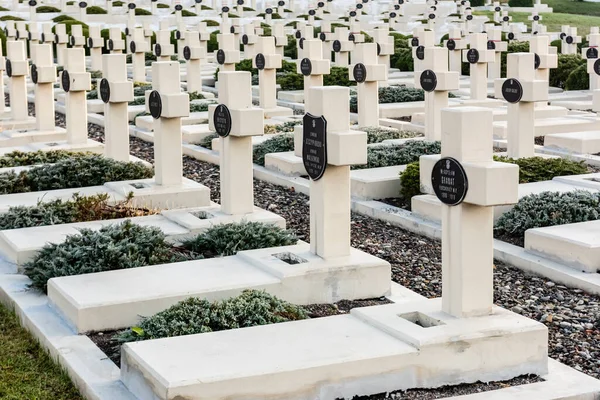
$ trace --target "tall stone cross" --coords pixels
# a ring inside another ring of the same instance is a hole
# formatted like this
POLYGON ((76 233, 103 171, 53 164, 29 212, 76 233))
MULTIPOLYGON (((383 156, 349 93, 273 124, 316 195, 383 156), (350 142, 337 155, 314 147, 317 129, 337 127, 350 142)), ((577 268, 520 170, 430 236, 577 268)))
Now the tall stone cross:
POLYGON ((283 57, 285 48, 288 44, 288 38, 285 32, 285 26, 281 23, 274 23, 272 30, 272 34, 275 38, 275 45, 277 54, 283 57))
POLYGON ((276 53, 275 46, 275 38, 271 36, 266 36, 258 38, 257 49, 257 53, 253 60, 253 67, 258 69, 259 79, 259 101, 260 107, 264 110, 271 110, 277 108, 276 87, 276 69, 281 68, 282 64, 282 57, 276 53))
POLYGON ((309 39, 304 42, 304 57, 297 65, 297 72, 304 76, 304 94, 305 110, 309 99, 309 89, 313 87, 323 86, 323 75, 330 74, 330 60, 322 57, 322 41, 314 39, 309 39))
POLYGON ((352 21, 350 24, 350 29, 348 37, 348 40, 354 43, 355 44, 364 43, 365 41, 365 36, 362 32, 360 21, 352 21))
POLYGON ((252 156, 252 136, 261 136, 264 132, 264 114, 262 109, 252 107, 251 73, 243 71, 237 72, 221 71, 219 75, 218 105, 209 105, 209 127, 220 136, 220 171, 221 209, 225 214, 235 215, 252 213, 254 209, 252 156))
POLYGON ((381 26, 373 31, 373 37, 377 47, 378 62, 381 64, 386 66, 386 69, 390 67, 390 58, 394 53, 394 38, 389 33, 389 27, 385 26, 381 26))
POLYGON ((310 40, 314 39, 314 27, 311 25, 307 25, 298 23, 297 28, 298 28, 295 33, 296 42, 298 59, 302 60, 301 59, 305 57, 303 51, 304 53, 304 40, 310 40))
POLYGON ((207 56, 206 47, 202 46, 200 40, 200 34, 195 31, 188 31, 186 34, 186 45, 183 49, 183 54, 187 64, 186 72, 187 88, 188 93, 198 92, 198 93, 202 92, 202 60, 206 60, 207 56))
POLYGON ((148 109, 154 120, 153 128, 154 134, 155 168, 155 180, 158 185, 178 185, 182 183, 183 168, 182 163, 182 147, 181 118, 189 116, 189 94, 181 92, 180 71, 180 63, 176 61, 165 61, 163 62, 153 62, 152 67, 152 85, 153 89, 148 95, 146 103, 148 109))
MULTIPOLYGON (((147 43, 148 47, 146 48, 151 49, 152 49, 152 44, 153 36, 155 35, 155 31, 153 30, 151 26, 150 21, 143 21, 142 24, 144 37, 147 43)), ((153 2, 150 4, 154 4, 157 2, 153 2)))
POLYGON ((7 55, 5 62, 5 67, 6 73, 9 78, 9 83, 10 91, 9 95, 11 108, 11 118, 15 121, 22 121, 28 119, 28 110, 27 93, 26 78, 28 74, 28 64, 25 52, 25 43, 21 41, 6 41, 7 55))
POLYGON ((323 21, 321 25, 321 31, 319 34, 319 38, 322 42, 323 58, 330 58, 332 49, 331 48, 331 43, 334 38, 333 30, 330 21, 323 21))
POLYGON ((220 31, 221 33, 230 32, 230 30, 232 25, 229 17, 230 7, 226 5, 223 5, 220 10, 221 17, 222 21, 221 22, 220 31))
POLYGON ((496 79, 495 84, 496 98, 504 98, 508 103, 507 138, 507 155, 511 158, 525 158, 534 156, 535 116, 534 110, 535 102, 548 100, 548 81, 535 79, 535 53, 513 53, 507 55, 507 79, 496 79))
POLYGON ((28 39, 28 37, 27 24, 23 21, 17 21, 16 24, 16 31, 17 33, 16 40, 24 41, 22 42, 26 43, 28 39))
POLYGON ((507 32, 509 28, 510 22, 512 21, 512 17, 510 15, 509 17, 508 11, 502 11, 502 16, 501 21, 502 27, 502 31, 507 32))
POLYGON ((487 75, 489 79, 495 79, 501 77, 501 65, 502 53, 508 51, 508 43, 502 40, 502 32, 500 28, 493 27, 487 31, 488 40, 487 45, 488 50, 494 50, 494 60, 490 63, 487 64, 488 71, 487 75))
MULTIPOLYGON (((182 24, 184 24, 182 15, 183 7, 180 0, 176 0, 174 5, 174 9, 173 13, 175 14, 175 19, 177 26, 181 27, 182 24)), ((185 32, 181 32, 183 33, 181 34, 185 36, 185 32)))
POLYGON ((436 12, 436 8, 434 5, 433 7, 429 7, 425 14, 425 18, 427 21, 428 29, 435 32, 436 28, 435 26, 437 17, 436 12))
POLYGON ((235 71, 235 64, 240 62, 240 53, 238 44, 235 40, 234 34, 217 34, 217 38, 219 45, 219 49, 216 53, 215 57, 221 71, 235 71))
POLYGON ((271 7, 267 7, 265 10, 265 23, 269 25, 273 24, 272 23, 272 16, 275 11, 275 9, 271 7))
POLYGON ((587 59, 587 63, 588 65, 587 69, 589 76, 589 90, 595 90, 600 89, 600 62, 598 62, 599 56, 600 37, 600 33, 596 32, 588 35, 589 44, 587 48, 582 48, 582 56, 587 59))
POLYGON ((79 20, 85 23, 87 23, 87 7, 88 5, 86 1, 80 1, 78 2, 79 12, 79 20))
POLYGON ((31 48, 38 44, 40 40, 40 33, 39 29, 38 24, 34 23, 30 23, 29 25, 28 38, 30 49, 31 58, 33 58, 33 51, 31 48))
POLYGON ((7 41, 12 41, 16 40, 17 35, 16 26, 16 21, 12 20, 9 20, 4 23, 6 24, 4 30, 5 34, 7 38, 7 41))
POLYGON ((104 46, 103 39, 101 36, 101 31, 100 26, 93 26, 89 26, 89 36, 87 39, 87 48, 89 49, 91 62, 90 65, 92 71, 102 71, 102 47, 104 46))
POLYGON ((463 23, 464 29, 463 29, 466 35, 467 34, 471 33, 474 31, 473 20, 474 18, 472 14, 472 11, 469 6, 469 8, 465 9, 465 12, 462 17, 463 19, 463 23))
POLYGON ((256 50, 255 48, 258 41, 258 36, 255 31, 255 26, 251 23, 244 25, 244 33, 241 37, 241 42, 244 46, 244 59, 253 59, 256 54, 256 50))
POLYGON ((350 52, 354 49, 354 41, 349 40, 350 36, 349 29, 344 27, 336 27, 334 35, 334 40, 332 43, 332 48, 335 54, 334 62, 336 66, 345 67, 349 67, 349 56, 350 52))
POLYGON ((105 103, 104 109, 105 121, 105 155, 110 158, 121 161, 129 161, 129 141, 128 102, 133 100, 133 83, 127 80, 126 54, 107 54, 102 56, 103 64, 103 79, 100 81, 99 90, 101 100, 105 103))
POLYGON ((53 32, 52 31, 52 24, 50 23, 42 23, 42 31, 40 37, 40 43, 43 44, 53 44, 55 40, 55 36, 53 32))
POLYGON ((91 90, 91 74, 86 72, 85 61, 85 50, 82 48, 73 48, 65 50, 66 63, 65 68, 60 75, 61 85, 63 90, 66 94, 66 117, 67 143, 72 144, 86 144, 88 139, 87 114, 87 107, 86 92, 91 90))
POLYGON ((442 129, 441 114, 441 110, 448 107, 448 92, 452 90, 457 90, 459 86, 459 73, 448 69, 448 48, 433 46, 425 49, 426 56, 425 57, 424 69, 415 74, 415 85, 425 91, 425 137, 430 140, 440 140, 442 129))
POLYGON ((471 33, 468 38, 470 46, 470 50, 463 50, 463 61, 470 63, 470 86, 471 100, 483 100, 487 99, 488 92, 487 77, 487 63, 494 62, 495 56, 494 50, 488 50, 487 34, 483 33, 471 33))
POLYGON ((85 38, 83 34, 82 26, 80 25, 72 25, 71 28, 71 34, 69 38, 69 43, 72 49, 73 48, 84 48, 84 47, 86 43, 85 38))
POLYGON ((35 22, 37 19, 37 8, 38 4, 37 0, 30 0, 28 1, 29 9, 29 21, 31 22, 35 22))
POLYGON ((55 129, 54 84, 56 81, 56 68, 53 62, 52 44, 39 44, 35 46, 33 63, 30 68, 30 77, 35 86, 36 131, 51 131, 55 129))
POLYGON ((157 33, 156 38, 156 43, 154 46, 154 53, 158 61, 170 61, 171 56, 175 54, 175 49, 174 45, 170 42, 171 33, 168 29, 168 26, 164 26, 162 21, 161 26, 157 33))
POLYGON ((506 36, 509 42, 512 41, 516 40, 520 40, 521 36, 521 31, 518 25, 516 24, 511 24, 509 27, 508 32, 506 36))
POLYGON ((562 40, 561 45, 561 53, 566 54, 577 54, 577 44, 581 42, 581 36, 577 35, 577 27, 564 26, 564 31, 560 35, 562 40))
POLYGON ((109 38, 106 42, 106 47, 108 51, 112 54, 121 54, 125 48, 125 40, 123 40, 122 35, 121 29, 117 27, 110 27, 109 30, 109 38))
POLYGON ((210 40, 210 32, 208 32, 207 27, 207 23, 205 22, 199 22, 197 26, 197 31, 199 39, 200 44, 204 49, 208 49, 208 43, 210 40))
POLYGON ((125 30, 126 40, 126 46, 125 50, 129 55, 129 46, 128 44, 131 39, 131 36, 136 26, 135 10, 137 6, 134 2, 129 2, 127 6, 127 22, 125 30))
POLYGON ((538 80, 549 81, 550 69, 557 68, 558 64, 558 59, 557 55, 550 52, 549 41, 549 36, 536 35, 529 38, 530 48, 530 52, 534 53, 534 57, 535 79, 538 80))
POLYGON ((56 24, 55 27, 55 41, 57 65, 61 66, 65 66, 65 57, 64 53, 67 48, 67 45, 69 41, 69 37, 66 32, 66 25, 62 24, 56 24))
POLYGON ((531 30, 532 34, 538 34, 535 32, 539 32, 539 28, 540 22, 543 18, 535 9, 529 17, 528 15, 528 20, 532 21, 531 22, 531 30))
POLYGON ((474 107, 446 108, 442 113, 442 144, 441 155, 425 156, 420 157, 422 185, 438 197, 442 204, 442 311, 458 318, 489 315, 492 311, 494 286, 493 277, 493 240, 494 206, 513 204, 518 201, 519 166, 512 164, 493 161, 493 118, 491 109, 474 107))
POLYGON ((449 56, 449 70, 461 74, 462 72, 462 51, 467 48, 467 41, 463 39, 460 28, 452 25, 449 29, 449 38, 444 43, 444 47, 448 48, 449 56))
POLYGON ((146 82, 145 53, 151 50, 144 36, 144 31, 142 27, 137 27, 132 30, 131 40, 129 43, 129 48, 132 58, 132 76, 134 82, 146 82))
POLYGON ((177 27, 178 25, 178 28, 175 32, 175 37, 177 44, 178 58, 179 60, 183 60, 185 59, 183 55, 183 49, 185 46, 185 36, 187 31, 187 27, 185 23, 183 21, 179 21, 177 27))
POLYGON ((412 48, 412 54, 414 62, 414 71, 417 72, 424 70, 425 50, 428 48, 434 47, 436 45, 435 40, 435 36, 434 32, 422 29, 423 28, 418 28, 414 30, 412 38, 407 40, 409 44, 412 48))
POLYGON ((310 178, 310 249, 312 253, 325 259, 348 256, 351 250, 350 237, 351 212, 350 177, 350 165, 367 163, 367 136, 365 132, 351 131, 349 125, 349 89, 344 87, 328 86, 309 89, 309 102, 303 122, 301 153, 305 168, 310 178))
POLYGON ((493 4, 494 13, 493 18, 494 23, 500 24, 501 22, 501 18, 502 8, 499 1, 494 1, 493 4))
POLYGON ((361 127, 379 127, 379 82, 386 82, 388 75, 387 66, 378 63, 377 56, 377 43, 362 43, 357 45, 353 53, 353 60, 354 64, 349 69, 349 78, 357 83, 358 124, 361 127))

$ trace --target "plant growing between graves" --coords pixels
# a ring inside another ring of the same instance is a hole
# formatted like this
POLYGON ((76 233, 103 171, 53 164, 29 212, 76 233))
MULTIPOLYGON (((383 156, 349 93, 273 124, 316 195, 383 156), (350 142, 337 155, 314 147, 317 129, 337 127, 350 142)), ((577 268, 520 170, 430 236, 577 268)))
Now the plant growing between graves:
POLYGON ((72 21, 76 20, 75 18, 65 15, 60 15, 56 17, 51 20, 56 23, 60 23, 66 21, 72 21))
POLYGON ((438 154, 441 152, 441 143, 438 141, 433 142, 429 141, 414 141, 409 141, 403 144, 397 145, 385 145, 367 148, 367 164, 363 165, 353 165, 351 169, 359 169, 385 167, 399 165, 404 165, 418 160, 421 155, 438 154))
POLYGON ((588 90, 590 86, 589 85, 589 75, 587 71, 587 64, 582 64, 573 71, 569 75, 565 83, 564 90, 588 90))
POLYGON ((26 21, 22 18, 18 17, 9 15, 5 15, 5 16, 0 17, 0 21, 26 21))
POLYGON ((550 70, 549 85, 552 87, 565 88, 566 83, 570 75, 579 67, 586 64, 586 60, 578 54, 558 54, 558 67, 550 70))
POLYGON ((107 182, 152 178, 154 170, 139 162, 124 162, 106 158, 100 155, 93 154, 74 158, 62 159, 53 164, 34 167, 28 170, 17 173, 11 171, 0 175, 0 193, 4 194, 83 187, 102 185, 107 182))
POLYGON ((141 8, 136 8, 135 11, 135 15, 138 16, 144 16, 151 15, 153 14, 149 11, 141 8))
POLYGON ((264 125, 264 134, 285 133, 289 133, 294 132, 296 126, 302 124, 302 120, 297 120, 293 121, 288 121, 282 124, 270 125, 264 125))
POLYGON ((55 7, 51 6, 40 6, 36 8, 36 13, 57 13, 61 11, 61 10, 55 7))
POLYGON ((273 225, 254 222, 233 223, 213 226, 195 237, 187 240, 179 246, 169 243, 160 229, 153 227, 139 226, 128 220, 122 223, 105 226, 97 231, 82 228, 78 234, 68 235, 63 243, 45 245, 33 259, 24 265, 25 274, 32 280, 32 288, 47 291, 47 281, 55 277, 68 276, 176 262, 189 260, 232 255, 239 251, 296 244, 297 238, 293 233, 273 225))
MULTIPOLYGON (((197 16, 197 14, 188 10, 183 9, 181 12, 182 17, 193 17, 197 16)), ((175 14, 175 11, 171 13, 171 14, 175 14)))
POLYGON ((104 9, 104 8, 97 6, 91 6, 86 8, 86 13, 89 14, 107 14, 107 10, 104 9))
POLYGON ((417 132, 409 131, 401 131, 397 129, 381 127, 361 127, 356 129, 367 133, 367 143, 370 144, 383 142, 384 140, 399 139, 405 139, 417 137, 422 136, 422 134, 417 132))
POLYGON ((158 313, 151 317, 143 318, 139 325, 119 333, 115 338, 119 345, 128 342, 139 341, 218 331, 307 319, 309 315, 303 308, 284 301, 263 291, 253 290, 245 290, 238 296, 223 300, 211 302, 198 298, 190 298, 180 302, 166 310, 158 313))
POLYGON ((403 200, 410 206, 410 201, 413 197, 421 194, 419 161, 416 161, 407 165, 406 169, 400 173, 400 178, 401 184, 400 195, 403 200))
POLYGON ((163 9, 167 9, 171 7, 167 4, 163 3, 157 3, 157 8, 163 9))
POLYGON ((534 157, 514 159, 501 156, 494 156, 495 161, 515 164, 519 166, 519 183, 530 183, 551 180, 555 177, 559 176, 578 175, 588 173, 588 168, 584 163, 560 158, 550 158, 534 157))
POLYGON ((90 156, 93 153, 85 152, 75 152, 63 150, 38 151, 32 152, 24 152, 15 150, 0 157, 0 168, 16 167, 23 166, 29 166, 39 164, 44 164, 55 163, 61 160, 80 157, 90 156))
POLYGON ((509 211, 503 214, 498 220, 494 229, 496 235, 505 236, 522 242, 526 230, 534 228, 568 224, 600 219, 600 194, 586 191, 573 191, 568 193, 552 192, 546 192, 525 196, 509 211))
POLYGON ((110 196, 106 193, 90 196, 82 196, 76 193, 70 200, 57 199, 49 202, 40 202, 35 206, 20 206, 10 207, 6 213, 0 214, 0 230, 15 229, 31 227, 91 221, 134 217, 157 214, 158 210, 136 207, 132 205, 133 192, 127 198, 114 204, 110 204, 110 196))
POLYGON ((263 166, 265 165, 265 158, 266 154, 293 151, 294 149, 294 133, 286 133, 284 134, 274 135, 274 136, 255 146, 253 150, 253 163, 263 166))

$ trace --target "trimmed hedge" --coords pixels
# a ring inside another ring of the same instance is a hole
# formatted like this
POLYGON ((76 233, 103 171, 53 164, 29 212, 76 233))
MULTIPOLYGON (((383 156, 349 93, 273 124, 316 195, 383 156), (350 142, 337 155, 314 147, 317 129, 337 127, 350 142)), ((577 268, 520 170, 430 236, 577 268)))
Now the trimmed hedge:
POLYGON ((253 163, 263 166, 265 165, 265 158, 266 154, 283 152, 294 151, 294 133, 287 133, 285 134, 278 134, 255 146, 253 150, 253 163))
POLYGON ((407 165, 406 169, 400 173, 400 178, 401 184, 400 195, 404 200, 410 204, 410 199, 413 197, 421 194, 420 177, 420 166, 419 161, 417 161, 407 165))
POLYGON ((36 8, 36 13, 57 13, 61 11, 61 10, 55 7, 51 6, 40 6, 36 8))
POLYGON ((353 165, 351 169, 357 169, 374 168, 408 164, 417 161, 421 155, 434 154, 439 154, 441 150, 441 143, 438 141, 434 142, 428 141, 417 140, 409 141, 400 145, 388 145, 372 147, 367 147, 367 164, 363 165, 353 165))
POLYGON ((588 173, 588 169, 584 162, 578 162, 560 158, 550 158, 534 157, 515 159, 511 159, 507 157, 498 156, 494 156, 495 161, 515 164, 519 166, 519 183, 530 183, 551 180, 555 177, 560 176, 578 175, 588 173))
POLYGON ((26 152, 15 150, 0 157, 0 168, 16 167, 23 166, 29 166, 39 164, 46 164, 55 163, 61 160, 81 157, 93 155, 92 153, 86 152, 75 152, 63 150, 59 150, 26 152))
POLYGON ((104 8, 97 6, 93 6, 86 8, 86 13, 96 15, 105 14, 109 13, 104 8))
POLYGON ((533 0, 509 0, 507 4, 511 7, 533 7, 533 0))
POLYGON ((135 11, 135 15, 138 16, 144 16, 151 15, 153 14, 149 11, 145 9, 141 8, 136 8, 135 11))

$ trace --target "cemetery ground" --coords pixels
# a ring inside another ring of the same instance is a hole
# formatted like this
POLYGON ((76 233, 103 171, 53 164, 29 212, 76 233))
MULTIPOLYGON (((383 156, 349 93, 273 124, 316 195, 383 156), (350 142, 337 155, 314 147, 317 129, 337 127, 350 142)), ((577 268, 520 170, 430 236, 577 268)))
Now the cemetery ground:
MULTIPOLYGON (((568 25, 577 28, 577 31, 582 35, 586 35, 589 33, 590 27, 600 25, 600 16, 595 13, 593 14, 584 14, 580 15, 573 13, 564 13, 555 12, 551 13, 541 13, 544 23, 549 28, 547 30, 560 31, 561 26, 568 25)), ((520 12, 510 12, 514 22, 523 23, 527 25, 530 30, 532 20, 528 20, 530 13, 520 12)), ((492 18, 494 13, 490 11, 476 11, 472 14, 477 15, 486 16, 492 18)), ((566 1, 569 3, 573 3, 576 7, 580 4, 586 4, 582 2, 566 1)), ((600 3, 590 3, 596 5, 600 5, 600 3)), ((595 8, 600 8, 600 6, 596 6, 595 8)))

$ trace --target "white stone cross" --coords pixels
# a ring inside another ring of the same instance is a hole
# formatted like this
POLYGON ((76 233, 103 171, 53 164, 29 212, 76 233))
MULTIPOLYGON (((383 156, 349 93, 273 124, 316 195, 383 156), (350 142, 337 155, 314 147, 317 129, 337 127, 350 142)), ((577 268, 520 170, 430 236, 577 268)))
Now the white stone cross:
MULTIPOLYGON (((142 24, 145 39, 147 43, 148 47, 148 49, 152 49, 152 39, 154 35, 154 31, 151 26, 150 21, 143 21, 142 24)), ((153 2, 150 4, 154 4, 157 2, 153 2)))
POLYGON ((104 108, 105 122, 105 155, 110 158, 121 161, 129 161, 129 140, 128 103, 134 99, 133 90, 133 83, 127 80, 126 54, 107 54, 102 56, 103 64, 103 73, 104 79, 100 82, 99 89, 100 97, 105 104, 104 108))
POLYGON ((45 44, 53 44, 55 40, 55 36, 53 32, 52 31, 52 24, 50 23, 42 23, 42 32, 40 36, 40 43, 45 44))
POLYGON ((349 125, 349 89, 344 87, 329 86, 327 87, 314 87, 309 90, 309 99, 303 126, 303 135, 300 150, 304 155, 304 164, 308 161, 313 165, 326 166, 318 180, 310 179, 310 246, 311 252, 325 259, 349 256, 351 251, 350 234, 351 214, 350 165, 367 163, 367 136, 365 132, 351 131, 349 125), (320 116, 326 121, 326 128, 324 132, 312 124, 319 121, 320 116))
POLYGON ((295 33, 297 51, 298 59, 300 60, 304 58, 305 56, 303 52, 304 48, 304 41, 310 39, 314 39, 314 27, 311 25, 307 25, 298 23, 296 32, 295 33))
POLYGON ((323 86, 323 75, 330 74, 330 67, 331 67, 329 58, 323 58, 322 43, 320 40, 312 39, 308 39, 304 41, 304 58, 299 62, 297 64, 297 72, 304 76, 304 96, 305 110, 309 99, 308 93, 310 88, 314 87, 323 86))
POLYGON ((288 38, 285 32, 285 28, 283 24, 278 22, 273 25, 272 34, 275 38, 275 45, 277 54, 283 57, 284 55, 285 46, 288 45, 288 38))
POLYGON ((186 72, 187 90, 188 93, 198 92, 198 93, 202 92, 202 60, 206 60, 207 56, 206 48, 201 45, 199 32, 194 31, 188 31, 186 34, 186 45, 183 50, 183 54, 187 64, 186 72))
POLYGON ((225 5, 223 5, 220 9, 220 14, 222 19, 220 27, 220 31, 222 35, 224 33, 226 32, 230 32, 230 28, 232 25, 229 17, 230 7, 225 5))
POLYGON ((448 48, 434 46, 425 48, 425 60, 422 71, 415 73, 415 85, 425 91, 425 137, 430 140, 440 140, 442 130, 441 119, 441 109, 448 107, 448 92, 452 90, 457 90, 459 86, 459 73, 455 71, 449 71, 448 64, 448 48))
POLYGON ((29 72, 25 51, 25 43, 22 41, 7 41, 6 46, 7 50, 6 65, 6 72, 9 78, 11 114, 12 120, 17 121, 28 120, 28 110, 27 93, 26 78, 29 72))
POLYGON ((349 69, 349 78, 357 83, 358 124, 361 127, 379 127, 379 82, 386 82, 388 75, 387 66, 378 63, 377 56, 377 43, 361 43, 356 46, 353 55, 353 64, 349 69))
POLYGON ((245 25, 244 26, 244 34, 241 36, 240 41, 244 46, 244 59, 253 59, 256 53, 255 46, 258 40, 258 37, 256 33, 254 24, 250 23, 245 25))
MULTIPOLYGON (((588 65, 587 69, 589 76, 589 90, 595 90, 600 89, 600 79, 594 67, 599 57, 600 33, 596 32, 597 33, 590 33, 588 36, 589 45, 585 48, 582 48, 582 56, 587 59, 587 63, 588 65)), ((597 67, 600 73, 600 63, 597 67)))
POLYGON ((16 21, 12 20, 7 20, 9 21, 5 21, 5 32, 7 39, 7 41, 12 41, 16 40, 17 33, 16 28, 16 21))
POLYGON ((131 40, 131 36, 136 26, 136 21, 135 14, 136 4, 131 1, 128 5, 127 14, 128 12, 127 22, 125 30, 126 38, 126 46, 125 50, 129 55, 129 41, 131 40))
POLYGON ((152 67, 152 82, 153 90, 147 94, 146 106, 154 119, 153 129, 154 134, 155 168, 155 180, 158 185, 178 185, 183 182, 181 118, 189 116, 189 94, 181 92, 180 71, 180 63, 176 61, 165 61, 163 62, 153 62, 152 67))
POLYGON ((37 23, 30 23, 29 25, 28 38, 30 57, 32 59, 34 59, 35 55, 34 53, 36 46, 39 42, 40 38, 40 34, 37 23))
POLYGON ((156 36, 156 43, 153 49, 158 61, 170 61, 171 56, 175 54, 175 49, 173 44, 171 44, 170 37, 171 32, 168 29, 168 27, 161 26, 156 36))
POLYGON ((258 38, 257 49, 257 53, 253 61, 253 67, 258 69, 259 79, 259 103, 261 108, 266 111, 277 108, 276 87, 276 69, 281 68, 282 64, 282 57, 276 53, 275 46, 275 38, 271 36, 267 36, 258 38))
POLYGON ((531 33, 538 32, 539 28, 540 22, 543 18, 542 16, 538 14, 538 12, 534 10, 530 16, 528 16, 528 20, 532 21, 531 24, 531 33))
POLYGON ((373 31, 373 38, 377 46, 378 62, 381 64, 386 66, 386 69, 390 67, 390 58, 394 53, 394 38, 389 33, 389 26, 381 26, 373 31))
POLYGON ((493 4, 494 13, 493 17, 493 21, 496 23, 501 23, 501 18, 502 8, 499 1, 494 1, 493 4))
POLYGON ((512 16, 509 16, 508 11, 502 11, 502 17, 501 21, 502 25, 502 29, 504 32, 508 31, 509 26, 511 21, 512 21, 512 16))
POLYGON ((447 108, 442 111, 442 155, 420 156, 420 174, 422 185, 431 193, 435 193, 442 202, 442 311, 458 318, 482 316, 491 314, 493 305, 493 250, 494 206, 513 204, 518 201, 519 166, 512 164, 493 161, 493 115, 490 109, 474 107, 447 108))
POLYGON ((507 79, 496 79, 495 84, 496 98, 504 98, 508 103, 507 138, 507 156, 512 158, 534 157, 535 117, 534 108, 535 102, 548 100, 548 81, 535 79, 535 53, 512 53, 507 55, 507 79))
POLYGON ((203 0, 195 0, 194 5, 195 9, 195 13, 198 15, 201 15, 202 11, 202 5, 203 0))
POLYGON ((37 8, 38 4, 37 0, 30 0, 28 1, 29 9, 29 21, 32 22, 36 21, 37 19, 37 8))
POLYGON ((238 44, 235 40, 234 34, 217 34, 217 40, 219 44, 219 49, 216 54, 216 58, 217 62, 220 66, 220 71, 235 71, 235 64, 240 62, 240 53, 238 44))
POLYGON ((41 131, 50 131, 55 129, 54 84, 56 81, 56 68, 53 62, 52 44, 39 44, 35 46, 33 63, 31 67, 31 78, 35 86, 35 98, 36 130, 41 131))
POLYGON ((26 42, 28 38, 27 24, 23 21, 17 21, 16 24, 16 31, 17 35, 16 39, 21 41, 26 42))
POLYGON ((199 22, 197 26, 198 35, 200 44, 206 50, 208 47, 208 43, 210 39, 210 32, 208 32, 207 27, 207 23, 205 22, 199 22))
POLYGON ((521 38, 521 32, 522 34, 520 27, 516 24, 510 24, 507 35, 507 38, 509 42, 515 40, 520 40, 521 38))
POLYGON ((209 105, 209 125, 211 130, 216 131, 220 136, 220 171, 221 209, 225 214, 234 215, 253 213, 254 208, 252 155, 252 136, 261 136, 264 132, 264 114, 262 109, 252 107, 251 73, 243 71, 237 72, 221 71, 219 75, 218 105, 209 105))
POLYGON ((60 76, 61 85, 66 95, 66 117, 67 143, 72 144, 86 144, 88 139, 87 114, 87 105, 86 92, 91 90, 91 74, 86 72, 85 63, 85 50, 82 48, 65 49, 65 58, 66 64, 60 76))
POLYGON ((78 5, 79 9, 79 20, 85 23, 87 23, 87 5, 88 5, 86 1, 79 1, 77 5, 78 5))
POLYGON ((71 34, 69 38, 69 44, 70 44, 72 48, 83 48, 85 45, 85 38, 83 34, 82 26, 80 25, 72 25, 71 28, 71 34))
POLYGON ((87 46, 90 52, 91 63, 90 66, 92 71, 102 71, 102 48, 104 44, 101 35, 101 27, 96 25, 90 25, 89 28, 89 36, 87 40, 87 46))
POLYGON ((112 54, 118 54, 122 53, 125 48, 125 40, 122 39, 122 33, 119 27, 110 27, 109 30, 109 38, 106 43, 106 47, 108 51, 112 54))
POLYGON ((180 60, 185 60, 184 56, 183 55, 183 49, 185 46, 185 38, 187 30, 187 28, 186 24, 182 21, 181 21, 177 24, 178 28, 175 32, 175 38, 177 42, 178 58, 180 60))
POLYGON ((365 35, 361 33, 362 31, 361 25, 360 22, 355 20, 350 23, 349 35, 348 40, 354 43, 355 44, 364 43, 365 41, 365 35))
POLYGON ((412 54, 414 62, 414 71, 419 72, 424 69, 425 51, 428 48, 434 47, 436 45, 435 40, 435 33, 431 31, 420 28, 416 28, 413 32, 413 38, 408 40, 409 45, 412 46, 412 54))
POLYGON ((467 48, 467 41, 463 39, 460 28, 452 25, 449 29, 449 39, 444 42, 444 47, 448 48, 449 54, 449 71, 459 72, 459 76, 462 72, 462 51, 467 48))
POLYGON ((349 40, 349 28, 343 27, 336 27, 334 35, 334 40, 332 43, 332 48, 335 54, 334 62, 336 66, 345 67, 349 67, 349 56, 350 52, 354 49, 354 42, 349 40))
POLYGON ((149 51, 150 49, 144 35, 143 28, 138 27, 133 29, 129 45, 132 58, 132 76, 134 82, 146 82, 145 56, 145 53, 149 51))
POLYGON ((436 13, 436 8, 434 7, 429 7, 424 16, 424 19, 428 20, 427 21, 428 29, 435 32, 436 28, 435 28, 437 16, 436 13))
POLYGON ((558 67, 558 58, 556 53, 551 53, 549 45, 549 37, 547 36, 536 35, 529 38, 530 48, 530 52, 534 53, 535 79, 547 81, 549 80, 550 69, 558 67))
POLYGON ((470 63, 470 91, 472 100, 483 100, 487 99, 488 92, 487 77, 487 63, 494 62, 495 56, 494 50, 488 50, 487 41, 487 34, 481 33, 471 33, 468 38, 470 46, 470 50, 463 50, 463 61, 470 63))
MULTIPOLYGON (((177 26, 181 26, 183 23, 183 19, 182 15, 183 7, 180 0, 176 0, 175 2, 174 0, 174 11, 175 19, 177 26)), ((182 35, 185 36, 184 32, 182 32, 182 35)))
POLYGON ((566 54, 577 54, 577 44, 581 42, 581 36, 577 35, 577 27, 569 27, 567 26, 565 32, 564 30, 565 35, 562 39, 561 48, 561 53, 566 54))
POLYGON ((508 49, 508 43, 502 40, 502 33, 501 28, 493 27, 487 31, 487 37, 488 41, 487 44, 488 49, 494 51, 494 58, 493 62, 487 64, 488 71, 488 75, 487 75, 489 79, 495 79, 501 77, 501 60, 502 52, 506 52, 508 49))
POLYGON ((319 38, 322 42, 323 58, 330 58, 331 52, 332 51, 331 47, 331 43, 334 38, 332 27, 330 21, 323 21, 321 25, 321 31, 319 35, 319 38))

